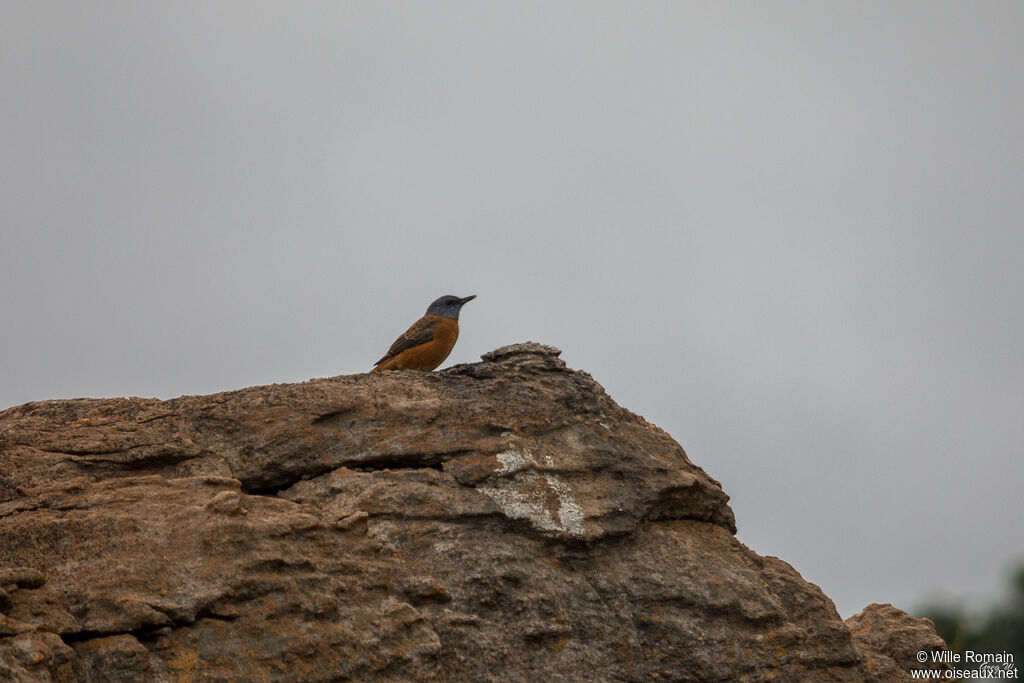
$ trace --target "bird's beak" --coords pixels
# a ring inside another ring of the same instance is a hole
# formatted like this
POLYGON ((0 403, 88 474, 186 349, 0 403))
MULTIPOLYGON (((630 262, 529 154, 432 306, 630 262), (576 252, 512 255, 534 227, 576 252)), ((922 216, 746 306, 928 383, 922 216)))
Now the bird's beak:
POLYGON ((461 299, 460 304, 461 305, 463 305, 468 302, 476 298, 476 295, 471 295, 469 296, 461 299))

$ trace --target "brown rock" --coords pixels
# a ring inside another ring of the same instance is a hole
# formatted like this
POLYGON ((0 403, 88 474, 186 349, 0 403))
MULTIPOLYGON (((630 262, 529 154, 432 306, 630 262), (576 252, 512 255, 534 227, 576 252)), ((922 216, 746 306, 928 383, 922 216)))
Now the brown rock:
POLYGON ((71 664, 73 652, 56 633, 34 632, 0 638, 0 680, 24 683, 39 681, 70 681, 75 680, 71 664))
MULTIPOLYGON (((568 371, 553 347, 522 343, 486 354, 483 362, 427 374, 402 372, 348 376, 180 399, 86 399, 30 403, 0 413, 0 581, 7 577, 0 627, 0 676, 37 680, 600 680, 865 680, 869 662, 826 596, 779 559, 759 557, 737 541, 727 495, 666 433, 615 404, 587 373, 568 371)), ((894 668, 879 680, 900 680, 894 668)))
POLYGON ((865 659, 865 668, 871 676, 868 680, 890 680, 900 672, 936 670, 946 671, 950 665, 933 661, 931 653, 945 651, 945 644, 935 631, 933 622, 925 618, 916 618, 888 604, 874 603, 845 621, 854 638, 855 645, 862 653, 865 659), (926 662, 920 662, 921 652, 926 653, 926 662))
POLYGON ((91 638, 74 644, 73 670, 76 680, 87 681, 112 681, 170 680, 167 667, 132 635, 125 635, 91 638))

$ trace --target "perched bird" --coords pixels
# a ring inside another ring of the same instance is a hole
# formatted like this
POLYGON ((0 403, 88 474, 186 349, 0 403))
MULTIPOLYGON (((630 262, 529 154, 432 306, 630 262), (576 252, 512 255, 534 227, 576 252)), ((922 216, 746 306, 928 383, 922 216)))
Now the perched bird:
POLYGON ((473 295, 463 298, 447 295, 439 298, 430 304, 424 316, 417 321, 393 343, 384 357, 377 361, 372 372, 407 369, 429 371, 438 367, 447 357, 453 348, 459 333, 458 318, 462 306, 477 296, 473 295))

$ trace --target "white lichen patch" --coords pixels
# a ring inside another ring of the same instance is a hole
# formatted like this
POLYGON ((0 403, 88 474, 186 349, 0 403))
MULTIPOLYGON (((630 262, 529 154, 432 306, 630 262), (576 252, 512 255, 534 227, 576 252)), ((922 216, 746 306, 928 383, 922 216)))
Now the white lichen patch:
MULTIPOLYGON (((566 534, 575 538, 585 538, 584 511, 575 500, 571 488, 554 473, 546 472, 537 472, 533 468, 540 464, 532 453, 526 450, 511 449, 496 455, 501 467, 496 472, 499 476, 479 486, 479 490, 490 497, 509 518, 526 520, 536 528, 546 531, 566 534)), ((546 466, 554 465, 550 457, 544 457, 546 466)))
POLYGON ((503 467, 497 471, 501 474, 509 474, 517 472, 525 467, 529 464, 535 464, 532 454, 527 452, 523 453, 515 450, 509 450, 498 454, 497 453, 496 457, 503 467))

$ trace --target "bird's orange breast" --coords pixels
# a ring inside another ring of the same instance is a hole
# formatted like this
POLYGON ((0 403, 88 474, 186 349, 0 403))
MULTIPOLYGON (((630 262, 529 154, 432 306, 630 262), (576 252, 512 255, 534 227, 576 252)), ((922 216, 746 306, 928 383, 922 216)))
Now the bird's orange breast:
POLYGON ((405 350, 380 364, 376 370, 392 370, 409 369, 423 371, 435 370, 448 356, 456 343, 459 332, 458 321, 450 318, 443 318, 437 315, 438 319, 434 332, 433 340, 405 350))

